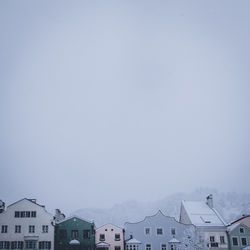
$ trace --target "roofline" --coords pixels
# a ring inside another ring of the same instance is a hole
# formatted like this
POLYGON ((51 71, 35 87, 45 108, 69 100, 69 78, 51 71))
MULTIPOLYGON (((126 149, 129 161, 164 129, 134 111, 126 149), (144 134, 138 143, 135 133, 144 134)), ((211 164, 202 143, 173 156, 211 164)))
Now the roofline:
POLYGON ((103 227, 108 225, 112 225, 113 226, 121 229, 124 230, 124 228, 118 226, 111 223, 107 223, 95 229, 97 230, 103 227))
POLYGON ((232 224, 236 223, 241 220, 245 218, 250 217, 250 213, 249 215, 242 216, 242 217, 229 223, 228 226, 232 225, 232 224))
POLYGON ((76 215, 71 215, 73 216, 68 217, 57 223, 55 224, 60 224, 64 222, 73 218, 76 218, 86 222, 94 225, 95 227, 95 224, 93 220, 92 222, 81 217, 76 215))
POLYGON ((23 200, 26 200, 41 207, 44 208, 46 207, 43 205, 41 205, 33 201, 31 200, 33 199, 24 198, 22 199, 21 199, 13 203, 8 206, 7 207, 7 208, 17 203, 18 203, 23 200))
POLYGON ((194 224, 186 224, 182 223, 177 220, 176 219, 175 217, 164 215, 161 210, 157 210, 159 211, 155 214, 150 216, 144 216, 146 217, 142 220, 137 222, 125 222, 124 225, 129 224, 137 224, 143 222, 148 219, 154 217, 160 213, 162 215, 167 218, 173 219, 173 220, 179 224, 190 226, 196 227, 195 226, 194 224))
POLYGON ((31 199, 26 198, 22 198, 24 199, 21 199, 13 203, 6 207, 8 208, 3 212, 7 212, 7 210, 10 206, 15 205, 15 204, 20 202, 24 200, 26 200, 44 209, 44 211, 52 216, 54 215, 52 214, 46 210, 45 205, 41 205, 35 202, 31 199))

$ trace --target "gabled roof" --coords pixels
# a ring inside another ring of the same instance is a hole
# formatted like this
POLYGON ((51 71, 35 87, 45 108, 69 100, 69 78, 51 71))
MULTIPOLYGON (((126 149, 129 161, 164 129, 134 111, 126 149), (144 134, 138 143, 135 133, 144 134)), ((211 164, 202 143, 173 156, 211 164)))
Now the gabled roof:
POLYGON ((68 217, 57 223, 58 224, 60 224, 74 218, 76 218, 83 221, 87 222, 94 225, 94 224, 93 220, 92 222, 78 216, 74 215, 73 215, 69 217, 68 217))
POLYGON ((214 208, 210 208, 206 203, 207 202, 193 201, 182 201, 182 204, 186 211, 192 224, 196 226, 225 226, 226 224, 223 219, 219 214, 214 208))
POLYGON ((102 228, 107 226, 111 226, 115 228, 120 228, 118 229, 125 230, 123 228, 110 223, 106 223, 108 224, 105 224, 97 228, 96 230, 98 230, 102 228))
POLYGON ((26 200, 33 203, 34 204, 44 208, 46 207, 43 205, 38 204, 36 201, 36 199, 32 199, 24 198, 22 199, 17 201, 13 203, 8 206, 9 207, 24 200, 26 200))
POLYGON ((242 215, 241 217, 229 223, 229 225, 233 225, 232 224, 236 223, 245 218, 250 217, 250 215, 242 215))
POLYGON ((242 227, 250 231, 250 228, 245 225, 246 224, 240 223, 235 223, 233 224, 232 224, 227 227, 227 231, 230 232, 234 230, 238 227, 242 227))

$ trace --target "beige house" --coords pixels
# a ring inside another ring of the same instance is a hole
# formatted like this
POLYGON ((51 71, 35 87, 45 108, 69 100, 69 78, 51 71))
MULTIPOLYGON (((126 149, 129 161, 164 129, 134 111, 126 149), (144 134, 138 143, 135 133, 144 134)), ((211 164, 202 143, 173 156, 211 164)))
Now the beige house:
POLYGON ((107 224, 103 226, 96 229, 95 241, 97 250, 124 250, 124 229, 111 224, 107 224))

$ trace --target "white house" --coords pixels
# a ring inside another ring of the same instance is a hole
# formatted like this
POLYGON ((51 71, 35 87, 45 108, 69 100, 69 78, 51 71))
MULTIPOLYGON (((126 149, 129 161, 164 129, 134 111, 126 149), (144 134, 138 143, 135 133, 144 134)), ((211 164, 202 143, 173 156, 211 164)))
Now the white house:
POLYGON ((196 226, 196 235, 197 245, 198 249, 218 249, 223 250, 228 248, 227 231, 226 224, 213 205, 213 199, 212 195, 209 195, 206 202, 194 201, 182 201, 181 205, 180 216, 180 222, 187 224, 192 224, 196 226))
POLYGON ((36 200, 24 198, 8 206, 6 210, 2 208, 2 212, 0 214, 0 249, 54 249, 54 234, 53 215, 49 213, 45 210, 45 207, 36 203, 36 200))
POLYGON ((97 229, 96 230, 95 239, 96 245, 96 249, 105 250, 124 250, 124 229, 123 229, 112 224, 107 224, 103 226, 102 226, 97 229))

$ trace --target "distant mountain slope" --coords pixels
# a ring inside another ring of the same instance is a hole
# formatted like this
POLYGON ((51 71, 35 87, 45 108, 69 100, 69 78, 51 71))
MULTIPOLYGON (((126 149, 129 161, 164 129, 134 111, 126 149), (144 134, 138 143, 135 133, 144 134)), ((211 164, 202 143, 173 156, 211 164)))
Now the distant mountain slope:
POLYGON ((200 188, 189 194, 183 193, 178 193, 168 196, 164 199, 153 202, 143 202, 131 200, 123 203, 114 205, 111 209, 92 209, 88 208, 80 209, 71 214, 78 215, 89 220, 94 220, 97 227, 98 227, 107 223, 112 223, 119 226, 123 226, 126 221, 133 222, 143 220, 145 216, 151 215, 155 214, 159 209, 166 215, 173 216, 177 219, 179 218, 179 214, 180 206, 182 200, 191 200, 196 201, 205 200, 208 194, 213 194, 214 200, 214 206, 220 213, 227 223, 237 218, 243 214, 250 214, 250 194, 228 193, 221 193, 214 189, 204 188, 200 188))

